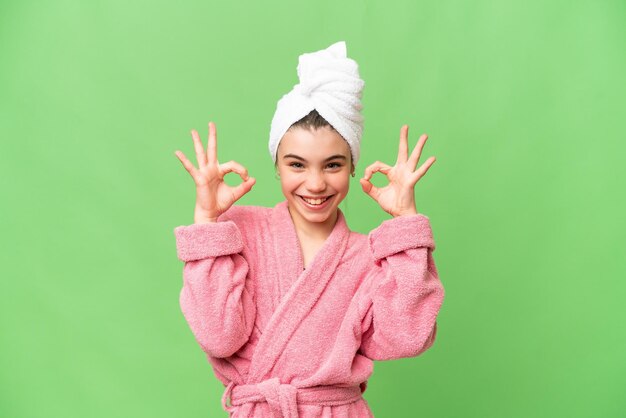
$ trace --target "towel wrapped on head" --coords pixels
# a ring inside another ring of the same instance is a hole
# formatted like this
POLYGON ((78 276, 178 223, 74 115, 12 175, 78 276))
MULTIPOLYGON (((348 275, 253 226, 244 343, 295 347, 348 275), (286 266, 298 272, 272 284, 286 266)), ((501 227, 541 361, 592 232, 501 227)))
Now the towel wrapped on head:
POLYGON ((271 125, 269 149, 275 163, 278 146, 285 132, 296 122, 315 110, 346 140, 350 147, 353 162, 356 166, 360 153, 360 144, 363 127, 363 123, 361 99, 364 82, 359 76, 358 65, 355 61, 347 57, 346 44, 342 41, 334 44, 326 49, 300 55, 297 69, 299 82, 293 89, 279 100, 271 125))

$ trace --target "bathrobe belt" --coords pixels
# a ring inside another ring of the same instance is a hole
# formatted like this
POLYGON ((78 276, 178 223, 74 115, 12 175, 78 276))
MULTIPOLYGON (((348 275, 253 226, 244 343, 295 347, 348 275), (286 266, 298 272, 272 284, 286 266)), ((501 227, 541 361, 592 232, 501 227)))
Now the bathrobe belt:
POLYGON ((351 403, 361 398, 363 386, 342 387, 336 386, 320 386, 304 388, 298 388, 289 384, 281 384, 278 378, 272 378, 256 384, 235 385, 233 381, 227 386, 222 398, 222 405, 225 411, 230 412, 234 411, 233 407, 252 402, 267 402, 275 418, 298 418, 297 404, 304 404, 326 406, 333 406, 351 403), (227 405, 229 398, 231 406, 227 405))

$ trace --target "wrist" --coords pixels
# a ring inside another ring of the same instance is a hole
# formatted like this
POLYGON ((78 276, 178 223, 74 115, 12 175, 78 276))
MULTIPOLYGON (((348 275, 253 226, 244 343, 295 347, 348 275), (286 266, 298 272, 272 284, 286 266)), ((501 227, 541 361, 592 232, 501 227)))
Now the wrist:
POLYGON ((194 223, 198 224, 201 223, 212 223, 217 222, 217 220, 219 215, 217 215, 213 213, 207 213, 207 212, 200 209, 201 208, 196 207, 195 209, 194 216, 194 223))
POLYGON ((202 224, 211 223, 215 223, 217 222, 217 218, 194 218, 194 224, 202 224))
POLYGON ((418 212, 416 211, 412 212, 410 212, 394 214, 392 215, 394 218, 406 216, 413 216, 418 214, 418 212))
POLYGON ((394 217, 407 216, 415 215, 418 214, 418 213, 415 207, 411 207, 413 208, 409 208, 396 211, 390 214, 394 217))

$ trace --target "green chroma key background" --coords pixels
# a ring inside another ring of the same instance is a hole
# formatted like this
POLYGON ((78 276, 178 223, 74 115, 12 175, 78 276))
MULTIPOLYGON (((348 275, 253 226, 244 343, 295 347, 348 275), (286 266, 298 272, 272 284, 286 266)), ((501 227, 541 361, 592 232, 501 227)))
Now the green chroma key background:
POLYGON ((624 197, 626 121, 626 3, 622 1, 482 1, 160 2, 4 1, 0 3, 0 231, 0 417, 220 417, 222 389, 181 314, 177 298, 182 284, 182 264, 176 257, 173 227, 193 223, 194 184, 173 153, 177 148, 194 157, 190 129, 198 129, 206 145, 208 120, 217 122, 220 161, 238 160, 257 178, 257 186, 239 203, 272 206, 282 198, 267 148, 270 123, 278 99, 296 84, 297 57, 344 39, 365 80, 362 157, 344 208, 351 229, 365 233, 389 217, 359 189, 358 179, 373 160, 395 161, 400 126, 409 123, 411 146, 424 131, 430 135, 421 162, 433 154, 438 160, 416 187, 418 210, 431 218, 437 247, 433 255, 446 290, 435 346, 418 358, 377 363, 365 396, 377 417, 622 417, 626 415, 626 293, 624 197))

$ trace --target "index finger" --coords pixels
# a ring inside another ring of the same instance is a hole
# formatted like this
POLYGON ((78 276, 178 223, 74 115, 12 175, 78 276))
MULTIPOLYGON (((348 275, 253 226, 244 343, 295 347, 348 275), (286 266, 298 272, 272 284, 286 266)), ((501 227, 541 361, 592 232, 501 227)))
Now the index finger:
POLYGON ((248 171, 245 167, 238 163, 234 161, 230 161, 220 165, 220 170, 223 176, 227 174, 227 173, 234 172, 238 174, 241 178, 241 179, 245 181, 249 178, 248 171))

